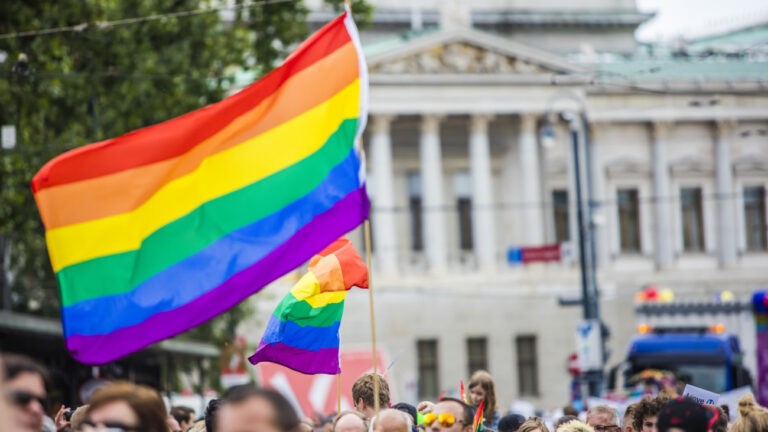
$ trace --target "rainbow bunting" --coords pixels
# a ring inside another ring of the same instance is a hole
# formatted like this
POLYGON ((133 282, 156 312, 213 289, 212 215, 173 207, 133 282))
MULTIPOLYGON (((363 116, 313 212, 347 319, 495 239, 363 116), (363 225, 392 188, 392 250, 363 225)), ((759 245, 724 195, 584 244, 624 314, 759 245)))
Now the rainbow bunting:
POLYGON ((32 187, 46 231, 48 251, 62 294, 62 317, 67 347, 74 357, 87 365, 105 363, 191 328, 222 313, 297 266, 367 218, 368 208, 362 155, 356 140, 365 126, 367 114, 367 70, 352 16, 345 13, 312 35, 282 65, 251 86, 222 101, 174 119, 65 153, 46 164, 33 178, 32 187))
POLYGON ((345 297, 352 286, 368 288, 368 272, 365 264, 348 240, 340 239, 311 259, 308 272, 283 299, 272 314, 259 346, 256 351, 249 359, 252 364, 264 361, 277 363, 306 374, 337 374, 341 372, 339 362, 339 329, 343 311, 345 297))

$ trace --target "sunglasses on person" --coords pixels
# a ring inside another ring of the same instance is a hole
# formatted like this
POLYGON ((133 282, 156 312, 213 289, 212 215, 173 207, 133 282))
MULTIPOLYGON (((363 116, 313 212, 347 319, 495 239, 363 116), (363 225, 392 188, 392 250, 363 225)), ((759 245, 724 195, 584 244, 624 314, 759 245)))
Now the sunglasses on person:
POLYGON ((593 429, 597 432, 611 432, 616 431, 620 429, 618 425, 599 425, 597 426, 593 426, 593 429))
POLYGON ((119 422, 114 422, 110 421, 97 423, 86 419, 77 430, 80 432, 123 432, 136 431, 140 430, 138 426, 132 426, 119 422))
POLYGON ((35 401, 39 402, 41 406, 45 407, 47 403, 46 397, 36 395, 32 393, 20 390, 16 390, 9 393, 8 398, 11 403, 19 407, 24 407, 28 406, 30 402, 35 401))
MULTIPOLYGON (((432 426, 436 422, 441 426, 446 428, 454 425, 457 421, 454 415, 450 413, 443 413, 439 414, 433 413, 429 413, 424 416, 424 424, 428 427, 432 426)), ((457 422, 462 423, 460 420, 457 422)))

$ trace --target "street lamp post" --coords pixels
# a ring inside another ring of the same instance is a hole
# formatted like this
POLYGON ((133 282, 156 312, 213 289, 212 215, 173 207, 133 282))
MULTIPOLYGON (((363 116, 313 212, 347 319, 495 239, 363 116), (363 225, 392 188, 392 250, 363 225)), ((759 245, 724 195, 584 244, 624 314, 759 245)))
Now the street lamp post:
MULTIPOLYGON (((592 199, 589 127, 585 106, 581 97, 571 92, 564 92, 557 95, 549 101, 545 115, 545 122, 542 132, 542 140, 551 140, 554 136, 553 127, 550 120, 552 111, 551 107, 557 99, 568 99, 575 102, 579 109, 562 112, 560 117, 568 123, 573 157, 574 186, 576 198, 576 207, 580 277, 581 287, 581 300, 575 304, 581 304, 583 308, 583 317, 585 321, 592 320, 599 323, 600 341, 600 347, 593 347, 602 351, 603 339, 603 326, 600 317, 596 276, 596 257, 594 239, 593 213, 595 204, 592 199), (587 186, 586 190, 587 212, 585 217, 584 204, 584 183, 582 175, 582 147, 586 158, 586 170, 587 186)), ((600 369, 584 371, 584 378, 588 384, 589 394, 593 396, 599 396, 602 388, 602 379, 604 358, 601 354, 600 369)))

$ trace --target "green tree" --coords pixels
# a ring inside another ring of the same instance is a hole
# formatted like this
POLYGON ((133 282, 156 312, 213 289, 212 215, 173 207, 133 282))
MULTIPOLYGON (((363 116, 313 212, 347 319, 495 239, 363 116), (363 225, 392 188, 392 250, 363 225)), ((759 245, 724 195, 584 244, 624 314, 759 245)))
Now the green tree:
MULTIPOLYGON (((307 11, 301 0, 275 3, 242 2, 239 9, 177 16, 126 23, 118 20, 190 11, 223 3, 203 0, 6 0, 0 3, 0 35, 26 31, 80 25, 76 30, 37 35, 0 38, 0 125, 16 125, 17 144, 14 150, 2 150, 0 170, 0 251, 5 250, 10 274, 11 310, 58 317, 60 305, 56 282, 45 249, 44 232, 29 185, 31 178, 46 161, 67 150, 169 119, 222 99, 231 89, 236 72, 252 70, 258 76, 268 71, 309 33, 305 23, 307 11)), ((218 340, 233 333, 237 322, 250 312, 241 307, 208 326, 197 330, 197 334, 218 340)), ((365 1, 355 0, 352 9, 363 18, 371 13, 365 1)), ((338 7, 342 0, 328 2, 338 7)))

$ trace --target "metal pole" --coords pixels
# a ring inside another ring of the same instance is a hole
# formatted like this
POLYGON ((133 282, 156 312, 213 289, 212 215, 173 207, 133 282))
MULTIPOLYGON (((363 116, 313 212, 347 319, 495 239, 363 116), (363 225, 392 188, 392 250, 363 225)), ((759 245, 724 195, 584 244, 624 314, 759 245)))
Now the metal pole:
MULTIPOLYGON (((578 232, 579 261, 582 290, 583 314, 585 320, 595 319, 599 320, 596 297, 596 286, 594 282, 594 275, 591 271, 590 259, 592 256, 588 246, 591 236, 591 231, 585 222, 582 189, 581 166, 581 156, 579 142, 579 127, 582 117, 570 116, 566 119, 569 121, 572 146, 572 150, 574 154, 574 169, 576 196, 578 232)), ((591 396, 600 396, 602 383, 602 370, 596 371, 586 371, 585 376, 588 386, 588 391, 591 396)), ((582 127, 586 128, 586 123, 582 123, 582 127)))
POLYGON ((578 236, 579 262, 580 270, 584 320, 594 318, 591 307, 588 272, 587 263, 586 226, 584 220, 581 174, 579 148, 579 134, 577 122, 573 119, 569 119, 570 131, 572 145, 572 149, 574 156, 574 171, 575 181, 578 236))

